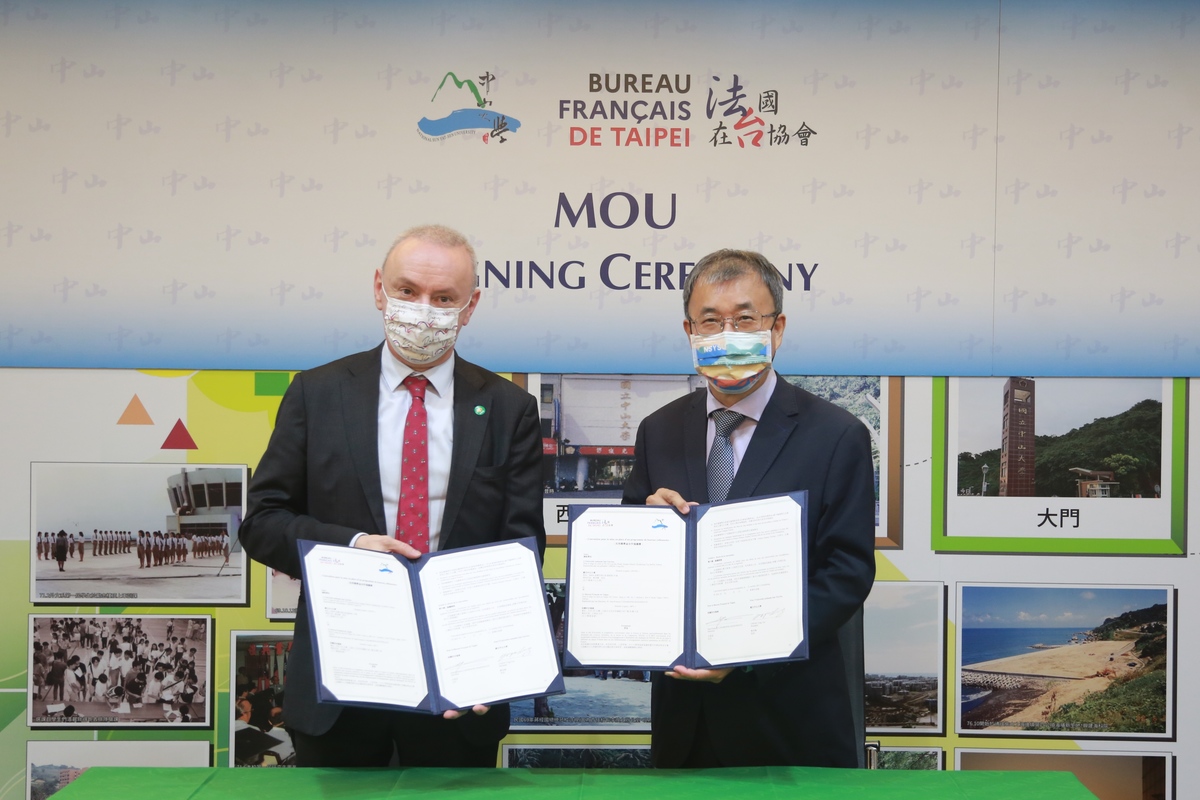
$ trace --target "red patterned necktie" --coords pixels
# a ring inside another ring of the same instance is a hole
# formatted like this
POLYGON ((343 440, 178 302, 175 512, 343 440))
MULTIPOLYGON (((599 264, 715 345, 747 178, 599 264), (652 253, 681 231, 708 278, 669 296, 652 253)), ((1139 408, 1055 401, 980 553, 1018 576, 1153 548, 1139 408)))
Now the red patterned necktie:
POLYGON ((395 531, 395 539, 408 543, 422 553, 429 552, 429 518, 427 444, 427 417, 425 405, 425 394, 428 382, 424 376, 413 374, 402 381, 411 396, 411 404, 405 422, 401 468, 400 488, 395 531))

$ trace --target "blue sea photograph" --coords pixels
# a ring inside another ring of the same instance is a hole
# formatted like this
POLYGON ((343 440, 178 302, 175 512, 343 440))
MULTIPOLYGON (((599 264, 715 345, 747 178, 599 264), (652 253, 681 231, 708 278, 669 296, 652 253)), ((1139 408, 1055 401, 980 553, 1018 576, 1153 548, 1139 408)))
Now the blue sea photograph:
POLYGON ((958 729, 960 733, 1019 734, 1058 733, 1075 736, 1166 737, 1172 728, 1173 642, 1174 610, 1172 586, 1011 585, 959 584, 958 729))

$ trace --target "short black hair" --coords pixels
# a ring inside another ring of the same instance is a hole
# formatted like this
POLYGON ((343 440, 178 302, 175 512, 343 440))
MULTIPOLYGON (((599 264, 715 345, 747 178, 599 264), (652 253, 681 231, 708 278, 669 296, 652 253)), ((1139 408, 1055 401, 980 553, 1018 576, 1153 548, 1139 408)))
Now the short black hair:
POLYGON ((706 285, 726 283, 748 274, 757 274, 771 294, 774 307, 772 311, 776 315, 782 313, 783 297, 783 284, 781 275, 771 262, 762 254, 752 251, 728 249, 720 249, 701 258, 686 278, 683 287, 683 305, 686 319, 690 300, 695 286, 698 282, 706 285))

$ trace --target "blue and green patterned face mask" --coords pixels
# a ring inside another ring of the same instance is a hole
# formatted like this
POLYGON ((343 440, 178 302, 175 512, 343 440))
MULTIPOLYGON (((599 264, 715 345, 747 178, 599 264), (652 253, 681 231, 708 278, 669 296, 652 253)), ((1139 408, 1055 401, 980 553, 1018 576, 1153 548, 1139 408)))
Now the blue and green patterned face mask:
POLYGON ((740 394, 749 390, 763 371, 770 367, 772 356, 771 329, 754 332, 729 331, 708 335, 689 335, 694 365, 697 372, 706 378, 715 390, 728 394, 740 394))

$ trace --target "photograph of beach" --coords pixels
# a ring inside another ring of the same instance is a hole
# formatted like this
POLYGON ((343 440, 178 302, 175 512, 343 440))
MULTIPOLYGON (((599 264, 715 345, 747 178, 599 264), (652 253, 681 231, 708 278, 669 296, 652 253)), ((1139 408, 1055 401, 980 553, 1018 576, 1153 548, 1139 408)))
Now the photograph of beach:
POLYGON ((1174 602, 1172 586, 1121 587, 1077 585, 958 584, 958 662, 957 732, 995 735, 1052 735, 1072 737, 1168 738, 1173 730, 1173 704, 1169 687, 1173 685, 1174 602))
POLYGON ((864 630, 866 681, 865 715, 868 733, 942 733, 941 704, 945 658, 944 630, 945 610, 944 606, 945 586, 940 582, 876 581, 864 606, 864 630))

